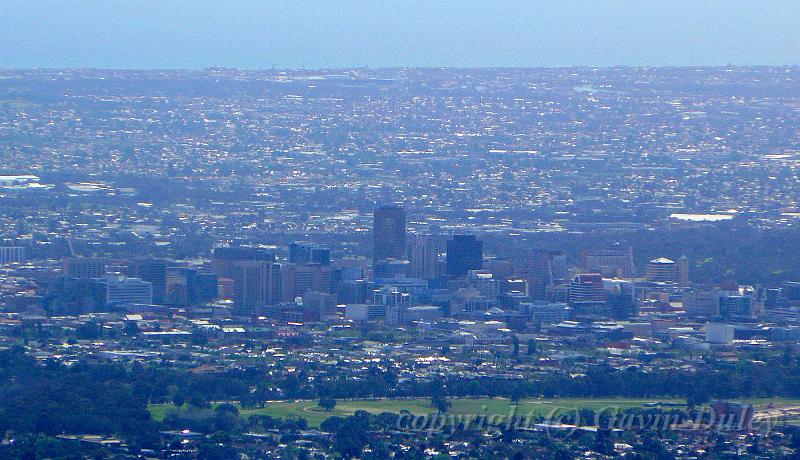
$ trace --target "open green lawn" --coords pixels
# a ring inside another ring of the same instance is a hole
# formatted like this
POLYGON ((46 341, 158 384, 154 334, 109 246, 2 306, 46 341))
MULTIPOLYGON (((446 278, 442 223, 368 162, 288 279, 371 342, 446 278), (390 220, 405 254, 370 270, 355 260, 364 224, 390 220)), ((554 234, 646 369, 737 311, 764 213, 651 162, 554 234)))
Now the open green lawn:
MULTIPOLYGON (((513 405, 507 398, 494 398, 490 399, 452 399, 449 413, 455 414, 486 415, 500 415, 507 416, 511 414, 530 416, 551 416, 586 408, 596 411, 618 409, 622 410, 632 407, 642 406, 646 403, 661 402, 683 403, 683 400, 657 399, 531 399, 522 400, 519 405, 513 405)), ((426 398, 414 398, 416 399, 340 400, 332 411, 327 412, 318 407, 317 401, 269 402, 264 408, 254 409, 240 409, 240 415, 245 418, 255 414, 267 415, 278 418, 305 418, 311 426, 317 426, 327 418, 335 415, 342 416, 352 415, 358 410, 364 410, 373 413, 389 412, 398 413, 405 410, 417 415, 423 415, 437 412, 430 405, 430 400, 426 398)), ((150 411, 154 419, 161 420, 171 411, 179 410, 174 406, 169 404, 150 405, 150 411)), ((181 411, 192 412, 188 406, 184 406, 181 411)))
MULTIPOLYGON (((596 412, 603 410, 623 410, 633 407, 639 407, 649 403, 685 403, 680 399, 632 399, 622 398, 600 399, 570 398, 523 399, 517 407, 505 398, 482 399, 451 399, 449 413, 460 415, 498 415, 507 416, 513 414, 529 417, 545 417, 574 412, 579 409, 590 409, 596 412)), ((264 408, 252 409, 240 409, 240 415, 245 418, 255 414, 267 415, 278 418, 305 418, 311 427, 316 427, 327 418, 333 416, 348 416, 361 409, 373 413, 389 412, 398 413, 405 410, 417 415, 426 415, 436 412, 427 398, 409 399, 347 400, 339 400, 333 411, 327 412, 318 407, 318 401, 286 401, 268 402, 264 408)), ((755 398, 742 401, 755 405, 758 411, 773 407, 800 406, 800 400, 781 398, 755 398)), ((163 420, 168 413, 180 410, 186 416, 200 411, 185 405, 180 409, 170 404, 156 404, 148 407, 154 420, 163 420)))

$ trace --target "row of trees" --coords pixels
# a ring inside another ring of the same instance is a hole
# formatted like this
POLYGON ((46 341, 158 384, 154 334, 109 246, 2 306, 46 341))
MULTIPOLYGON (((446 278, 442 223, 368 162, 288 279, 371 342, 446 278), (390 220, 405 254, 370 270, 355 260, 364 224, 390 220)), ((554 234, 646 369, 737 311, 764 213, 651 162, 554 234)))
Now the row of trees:
MULTIPOLYGON (((800 397, 800 362, 790 355, 760 357, 763 362, 709 363, 697 371, 674 370, 646 371, 635 368, 620 370, 601 365, 590 367, 584 376, 574 378, 565 373, 532 375, 525 379, 509 379, 497 377, 465 378, 455 375, 435 380, 398 380, 396 369, 387 364, 370 368, 365 376, 353 380, 347 373, 313 375, 302 369, 289 375, 271 378, 266 372, 254 368, 200 376, 174 367, 79 363, 68 367, 54 363, 40 364, 18 348, 0 351, 0 432, 11 431, 18 434, 113 434, 121 436, 134 448, 154 446, 159 443, 158 430, 165 427, 191 426, 202 432, 226 431, 236 425, 239 417, 234 406, 219 406, 218 411, 200 421, 168 419, 163 426, 151 419, 147 404, 172 402, 210 409, 210 401, 238 401, 252 405, 263 405, 267 399, 318 398, 323 409, 333 409, 337 399, 368 397, 430 397, 432 407, 441 412, 447 411, 447 398, 505 396, 516 400, 527 397, 685 397, 691 404, 700 404, 712 398, 783 397, 800 397)), ((258 419, 265 426, 276 426, 274 420, 258 419)))

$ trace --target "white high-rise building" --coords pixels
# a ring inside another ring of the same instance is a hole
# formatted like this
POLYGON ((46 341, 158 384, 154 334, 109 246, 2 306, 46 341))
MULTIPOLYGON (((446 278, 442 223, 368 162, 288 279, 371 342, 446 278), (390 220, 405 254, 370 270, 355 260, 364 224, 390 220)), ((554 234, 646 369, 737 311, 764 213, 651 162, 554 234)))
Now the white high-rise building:
POLYGON ((153 298, 153 290, 152 283, 137 278, 115 277, 105 277, 100 282, 104 289, 103 294, 106 305, 123 304, 152 304, 153 298))
POLYGON ((23 247, 9 246, 11 247, 0 247, 0 265, 15 263, 25 262, 25 248, 23 247))

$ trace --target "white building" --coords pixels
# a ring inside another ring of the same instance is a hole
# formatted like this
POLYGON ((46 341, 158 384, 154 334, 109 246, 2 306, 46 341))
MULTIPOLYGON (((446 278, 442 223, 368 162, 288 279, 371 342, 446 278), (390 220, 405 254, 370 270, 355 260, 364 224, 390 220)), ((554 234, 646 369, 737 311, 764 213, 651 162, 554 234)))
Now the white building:
POLYGON ((407 308, 406 316, 406 321, 435 321, 441 319, 443 315, 440 307, 429 305, 424 305, 407 308))
POLYGON ((734 326, 727 324, 709 324, 705 326, 706 336, 706 342, 714 344, 729 344, 733 342, 734 336, 734 326))
POLYGON ((345 308, 345 318, 354 321, 371 321, 384 320, 386 316, 386 305, 362 304, 347 304, 345 308))
POLYGON ((153 293, 152 284, 137 278, 115 277, 105 277, 100 282, 103 288, 104 301, 107 305, 120 304, 152 304, 153 298, 153 293))
POLYGON ((373 302, 377 305, 381 305, 385 307, 385 320, 388 325, 397 325, 405 314, 410 305, 410 295, 392 286, 384 286, 373 291, 373 302))
POLYGON ((555 324, 570 318, 572 313, 572 308, 565 303, 554 303, 543 301, 535 301, 530 303, 524 303, 520 304, 520 309, 527 313, 534 321, 538 321, 544 324, 555 324))

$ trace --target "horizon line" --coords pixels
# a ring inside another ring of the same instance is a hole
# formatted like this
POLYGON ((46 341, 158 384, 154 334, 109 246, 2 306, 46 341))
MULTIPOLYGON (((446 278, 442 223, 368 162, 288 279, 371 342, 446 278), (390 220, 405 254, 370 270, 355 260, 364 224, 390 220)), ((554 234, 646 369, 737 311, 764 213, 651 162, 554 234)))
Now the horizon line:
POLYGON ((531 66, 431 66, 400 65, 396 66, 371 66, 367 65, 357 66, 305 67, 243 67, 216 65, 197 67, 115 67, 75 66, 53 67, 49 66, 31 67, 0 66, 0 71, 56 71, 73 70, 120 71, 236 71, 305 71, 309 72, 330 71, 373 70, 531 70, 554 69, 623 69, 627 68, 636 69, 737 69, 760 68, 782 68, 786 69, 800 67, 800 63, 768 64, 732 64, 727 64, 623 64, 601 65, 575 64, 531 66))

